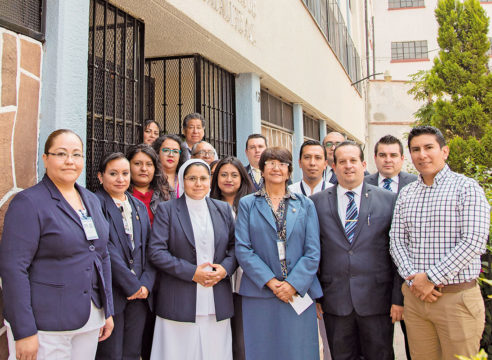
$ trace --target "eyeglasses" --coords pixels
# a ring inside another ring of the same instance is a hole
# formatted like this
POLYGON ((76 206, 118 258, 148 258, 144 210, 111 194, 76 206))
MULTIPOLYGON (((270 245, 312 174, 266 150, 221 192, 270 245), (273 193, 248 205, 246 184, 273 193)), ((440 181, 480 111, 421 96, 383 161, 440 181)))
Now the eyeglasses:
POLYGON ((199 177, 195 176, 184 177, 185 180, 193 183, 197 183, 199 180, 202 183, 209 182, 210 178, 209 176, 203 176, 199 177))
POLYGON ((199 126, 190 126, 186 127, 187 130, 194 131, 199 131, 203 130, 203 127, 199 126))
POLYGON ((164 155, 171 156, 176 156, 180 154, 181 154, 181 150, 165 148, 162 148, 161 151, 162 151, 164 155))
POLYGON ((272 169, 277 167, 280 169, 287 169, 289 166, 289 164, 284 162, 280 162, 271 160, 269 161, 265 161, 265 167, 268 168, 272 169))
POLYGON ((55 157, 60 160, 66 161, 69 157, 72 157, 73 160, 76 161, 82 160, 84 157, 84 155, 80 153, 69 154, 65 152, 61 152, 55 153, 48 152, 45 154, 50 155, 51 155, 55 157))
POLYGON ((334 142, 328 141, 323 145, 327 148, 330 148, 338 146, 341 142, 334 142))
POLYGON ((193 155, 205 156, 210 157, 215 155, 215 151, 213 150, 207 150, 209 151, 204 150, 200 150, 200 151, 194 153, 193 155))

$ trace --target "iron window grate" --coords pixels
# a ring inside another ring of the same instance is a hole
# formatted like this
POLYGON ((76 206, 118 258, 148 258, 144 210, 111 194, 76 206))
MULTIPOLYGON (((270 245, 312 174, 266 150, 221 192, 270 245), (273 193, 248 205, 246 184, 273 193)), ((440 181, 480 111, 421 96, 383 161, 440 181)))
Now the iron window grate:
POLYGON ((0 25, 12 31, 26 35, 40 41, 44 41, 44 12, 45 0, 25 0, 5 1, 0 1, 0 25))

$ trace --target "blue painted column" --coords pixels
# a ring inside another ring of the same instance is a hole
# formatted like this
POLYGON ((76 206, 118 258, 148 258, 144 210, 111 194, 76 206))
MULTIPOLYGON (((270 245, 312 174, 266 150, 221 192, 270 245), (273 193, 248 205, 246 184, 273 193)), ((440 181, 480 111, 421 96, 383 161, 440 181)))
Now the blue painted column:
MULTIPOLYGON (((82 138, 84 146, 86 146, 87 94, 89 11, 89 1, 71 0, 50 0, 46 10, 46 29, 43 59, 41 96, 41 109, 39 137, 38 177, 42 177, 45 171, 41 157, 44 151, 44 144, 49 134, 54 130, 61 128, 66 128, 74 131, 82 138)), ((85 170, 80 176, 78 182, 85 186, 85 170)))
POLYGON ((304 141, 303 116, 302 104, 293 104, 293 119, 294 129, 292 150, 293 162, 293 168, 292 181, 295 182, 302 180, 302 170, 298 167, 299 154, 300 148, 304 141))
POLYGON ((325 137, 327 133, 326 128, 326 122, 324 120, 320 119, 319 118, 320 131, 319 136, 320 134, 320 141, 322 144, 324 137, 325 137))
POLYGON ((235 81, 236 111, 236 145, 237 155, 240 161, 244 164, 249 164, 245 153, 245 147, 246 141, 249 135, 255 133, 261 134, 261 125, 260 80, 259 75, 252 73, 242 73, 237 76, 235 81))

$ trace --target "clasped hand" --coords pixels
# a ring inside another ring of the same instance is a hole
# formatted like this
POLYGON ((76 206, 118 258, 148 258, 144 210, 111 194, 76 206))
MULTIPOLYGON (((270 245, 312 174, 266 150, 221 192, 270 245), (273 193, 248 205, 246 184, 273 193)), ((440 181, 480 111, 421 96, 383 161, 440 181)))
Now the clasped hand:
POLYGON ((209 263, 209 262, 198 265, 192 280, 197 283, 205 287, 212 287, 220 281, 226 277, 227 273, 225 269, 222 265, 209 263), (213 270, 206 270, 207 267, 212 267, 213 270))
POLYGON ((142 287, 135 293, 129 297, 127 297, 127 300, 144 299, 145 299, 148 297, 149 293, 148 289, 144 286, 140 286, 142 287))
POLYGON ((295 288, 286 281, 280 281, 275 278, 272 278, 272 279, 268 281, 266 285, 268 286, 277 297, 280 300, 286 303, 293 300, 293 297, 296 293, 297 292, 295 288))
POLYGON ((431 303, 436 301, 443 295, 440 291, 436 289, 434 284, 430 281, 425 273, 417 273, 406 278, 406 280, 412 280, 413 282, 411 287, 410 285, 410 289, 413 294, 421 300, 427 302, 431 303))

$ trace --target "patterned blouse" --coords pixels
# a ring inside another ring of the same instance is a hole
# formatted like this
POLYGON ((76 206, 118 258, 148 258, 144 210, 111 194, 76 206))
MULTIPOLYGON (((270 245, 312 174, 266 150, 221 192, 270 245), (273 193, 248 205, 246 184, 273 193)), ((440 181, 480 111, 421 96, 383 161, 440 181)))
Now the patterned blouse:
MULTIPOLYGON (((255 196, 263 196, 267 202, 271 209, 276 223, 278 240, 285 243, 286 241, 286 221, 282 221, 284 217, 285 211, 287 211, 286 200, 291 198, 295 200, 296 198, 295 194, 291 193, 289 189, 287 189, 285 194, 281 200, 278 207, 275 212, 274 207, 272 201, 268 195, 266 191, 264 184, 255 194, 255 196)), ((287 268, 286 259, 280 261, 283 279, 287 278, 288 273, 287 268)))

